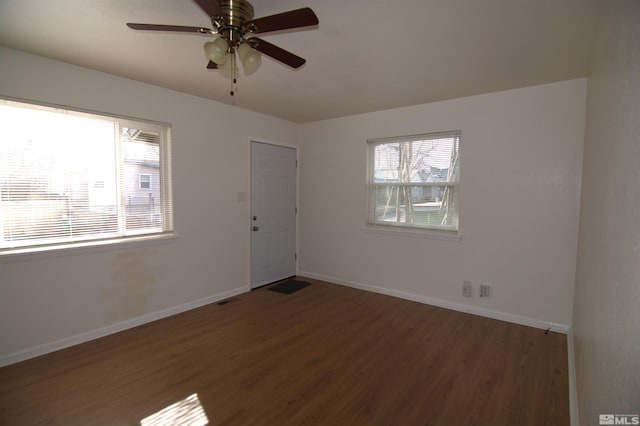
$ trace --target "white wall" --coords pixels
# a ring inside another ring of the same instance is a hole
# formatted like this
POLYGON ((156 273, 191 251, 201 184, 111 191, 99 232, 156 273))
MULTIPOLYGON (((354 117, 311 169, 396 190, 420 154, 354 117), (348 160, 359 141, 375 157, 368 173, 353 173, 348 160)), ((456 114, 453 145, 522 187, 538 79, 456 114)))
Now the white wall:
POLYGON ((570 323, 575 272, 586 89, 586 78, 551 84, 310 123, 301 125, 301 215, 300 270, 303 275, 331 279, 341 283, 542 327, 554 322, 553 328, 566 331, 570 323), (460 242, 366 232, 362 228, 366 218, 366 139, 444 131, 462 130, 461 149, 460 220, 463 237, 460 242), (472 280, 475 297, 466 300, 461 293, 463 280, 472 280), (492 298, 480 299, 477 291, 480 283, 491 284, 493 292, 492 298))
POLYGON ((573 327, 580 420, 582 424, 598 424, 598 414, 617 413, 640 414, 640 253, 640 2, 634 0, 603 2, 600 26, 595 45, 588 85, 587 122, 585 143, 584 170, 573 327))
POLYGON ((116 248, 13 259, 0 259, 0 365, 136 323, 137 319, 147 319, 201 302, 248 289, 249 219, 248 202, 237 202, 237 191, 249 191, 249 137, 297 145, 299 128, 297 124, 203 99, 8 49, 0 48, 0 95, 15 97, 171 123, 173 139, 173 185, 177 239, 158 244, 141 247, 116 248))

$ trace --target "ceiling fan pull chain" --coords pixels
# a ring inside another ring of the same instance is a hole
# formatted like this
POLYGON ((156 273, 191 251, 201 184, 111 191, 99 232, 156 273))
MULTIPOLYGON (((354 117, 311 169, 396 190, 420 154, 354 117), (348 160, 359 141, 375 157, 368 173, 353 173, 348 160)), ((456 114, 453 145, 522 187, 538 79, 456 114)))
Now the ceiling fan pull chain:
POLYGON ((230 95, 233 96, 237 90, 236 83, 237 82, 236 75, 236 62, 235 64, 236 58, 235 49, 231 49, 231 86, 230 95))

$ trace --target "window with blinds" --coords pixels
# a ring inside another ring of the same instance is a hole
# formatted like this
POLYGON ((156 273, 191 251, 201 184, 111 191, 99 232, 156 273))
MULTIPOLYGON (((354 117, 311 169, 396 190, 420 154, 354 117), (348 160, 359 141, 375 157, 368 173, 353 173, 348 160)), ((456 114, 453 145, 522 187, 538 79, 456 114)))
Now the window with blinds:
POLYGON ((89 113, 0 99, 0 252, 27 247, 50 246, 99 240, 125 239, 134 236, 164 234, 173 230, 170 155, 170 129, 169 125, 89 113))
POLYGON ((368 140, 368 156, 369 224, 420 228, 454 232, 458 232, 458 187, 460 171, 460 142, 461 132, 454 131, 402 137, 368 140))

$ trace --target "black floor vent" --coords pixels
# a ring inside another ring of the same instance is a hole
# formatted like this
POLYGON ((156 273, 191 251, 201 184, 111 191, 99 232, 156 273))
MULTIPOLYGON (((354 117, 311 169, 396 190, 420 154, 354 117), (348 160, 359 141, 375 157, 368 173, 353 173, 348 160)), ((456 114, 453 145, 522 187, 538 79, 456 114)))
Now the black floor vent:
POLYGON ((227 299, 217 302, 218 305, 224 305, 229 303, 230 302, 236 301, 237 299, 236 297, 232 297, 232 298, 227 299))

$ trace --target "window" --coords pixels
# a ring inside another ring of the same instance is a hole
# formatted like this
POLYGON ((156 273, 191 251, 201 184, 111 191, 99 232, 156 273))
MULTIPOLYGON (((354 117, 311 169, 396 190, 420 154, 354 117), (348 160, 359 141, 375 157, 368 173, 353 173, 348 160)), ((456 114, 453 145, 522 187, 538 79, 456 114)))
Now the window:
POLYGON ((458 232, 458 189, 460 162, 460 132, 456 131, 394 138, 368 140, 368 154, 369 224, 418 228, 458 232))
POLYGON ((167 233, 173 231, 170 162, 170 126, 163 124, 94 114, 0 99, 0 253, 20 248, 51 247, 62 244, 86 242, 92 240, 109 240, 167 233), (151 185, 152 180, 160 184, 151 185))
POLYGON ((139 189, 151 189, 151 175, 149 174, 140 174, 139 177, 139 189))

